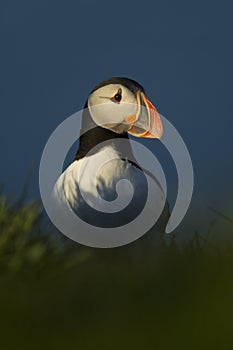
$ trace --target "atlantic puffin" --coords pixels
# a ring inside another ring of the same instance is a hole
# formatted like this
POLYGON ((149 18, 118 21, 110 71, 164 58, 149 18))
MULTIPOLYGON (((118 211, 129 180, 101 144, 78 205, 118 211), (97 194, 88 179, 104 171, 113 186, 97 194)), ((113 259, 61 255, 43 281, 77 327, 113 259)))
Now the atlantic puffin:
MULTIPOLYGON (((167 201, 161 185, 156 177, 138 164, 133 153, 129 135, 139 138, 151 138, 158 139, 162 137, 163 131, 162 121, 157 110, 147 97, 144 88, 137 82, 131 79, 123 77, 112 77, 101 82, 93 88, 84 106, 82 117, 82 126, 78 149, 73 161, 57 180, 52 193, 53 199, 61 204, 65 201, 69 208, 84 221, 91 225, 105 229, 125 225, 136 218, 143 211, 148 195, 148 187, 146 175, 153 180, 156 190, 151 208, 150 215, 156 215, 156 211, 160 210, 160 216, 156 223, 157 231, 163 234, 169 218, 169 210, 167 201), (111 210, 111 203, 119 196, 118 210, 111 210), (117 193, 117 185, 122 179, 129 181, 121 182, 121 193, 117 193), (103 199, 105 204, 104 210, 101 206, 103 199), (124 207, 125 201, 129 204, 124 207)), ((61 210, 62 206, 58 205, 54 210, 61 210)), ((62 213, 56 212, 56 215, 62 217, 62 213)))

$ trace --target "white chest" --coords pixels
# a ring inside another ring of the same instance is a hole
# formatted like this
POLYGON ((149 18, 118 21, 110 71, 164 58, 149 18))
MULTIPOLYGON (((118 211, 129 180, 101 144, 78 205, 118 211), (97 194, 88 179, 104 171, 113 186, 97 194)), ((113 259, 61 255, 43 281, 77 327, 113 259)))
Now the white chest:
MULTIPOLYGON (((54 194, 60 200, 66 200, 73 211, 80 217, 87 222, 99 226, 108 227, 122 225, 136 217, 142 210, 147 200, 148 190, 147 179, 144 173, 130 162, 120 159, 115 149, 106 147, 97 153, 74 162, 69 166, 59 178, 55 185, 54 194)), ((160 187, 155 183, 154 199, 151 208, 151 215, 154 215, 160 209, 164 202, 164 195, 160 187)))

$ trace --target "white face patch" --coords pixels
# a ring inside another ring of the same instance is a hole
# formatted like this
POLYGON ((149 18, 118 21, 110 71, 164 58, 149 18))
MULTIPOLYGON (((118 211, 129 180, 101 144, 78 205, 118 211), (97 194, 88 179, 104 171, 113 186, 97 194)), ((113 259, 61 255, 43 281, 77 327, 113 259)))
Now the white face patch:
POLYGON ((136 96, 129 89, 124 86, 120 84, 110 84, 100 88, 96 90, 89 96, 88 102, 88 106, 92 118, 96 124, 103 127, 114 131, 120 133, 128 130, 128 126, 125 122, 126 117, 129 115, 136 114, 138 108, 137 103, 136 96), (120 92, 121 98, 119 102, 113 97, 118 93, 120 92))

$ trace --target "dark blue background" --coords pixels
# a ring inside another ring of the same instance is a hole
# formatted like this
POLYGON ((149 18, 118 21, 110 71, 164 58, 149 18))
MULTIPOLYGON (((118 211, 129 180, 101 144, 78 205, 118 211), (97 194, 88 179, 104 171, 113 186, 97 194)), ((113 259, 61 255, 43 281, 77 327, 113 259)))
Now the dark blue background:
MULTIPOLYGON (((145 87, 148 96, 155 104, 160 112, 169 119, 181 134, 190 151, 194 166, 195 180, 195 192, 193 206, 202 215, 209 205, 221 210, 228 214, 232 214, 232 202, 233 184, 232 177, 233 123, 232 112, 233 108, 232 87, 233 38, 232 1, 121 1, 46 1, 12 0, 1 4, 0 15, 1 45, 1 72, 0 89, 1 137, 0 141, 1 175, 0 180, 5 186, 7 191, 20 193, 31 163, 34 167, 31 190, 32 196, 39 197, 38 170, 41 154, 48 138, 57 125, 70 115, 82 108, 90 91, 95 84, 109 76, 128 76, 138 81, 145 87)), ((174 168, 161 158, 171 186, 176 176, 174 168)), ((159 142, 148 141, 154 152, 163 155, 159 142)), ((174 196, 171 190, 171 202, 174 196)))

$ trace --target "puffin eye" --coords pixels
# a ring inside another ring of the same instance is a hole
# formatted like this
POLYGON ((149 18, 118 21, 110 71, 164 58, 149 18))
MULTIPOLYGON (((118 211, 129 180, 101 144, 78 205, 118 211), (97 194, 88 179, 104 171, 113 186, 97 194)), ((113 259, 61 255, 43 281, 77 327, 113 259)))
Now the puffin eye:
POLYGON ((120 102, 122 98, 122 89, 119 89, 117 93, 110 99, 114 102, 120 103, 120 102))

